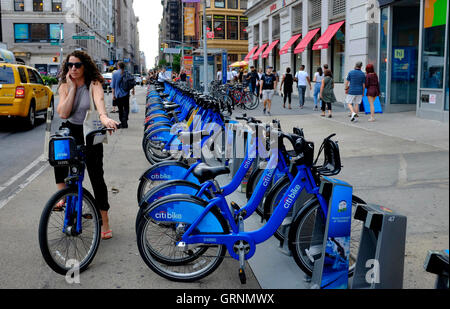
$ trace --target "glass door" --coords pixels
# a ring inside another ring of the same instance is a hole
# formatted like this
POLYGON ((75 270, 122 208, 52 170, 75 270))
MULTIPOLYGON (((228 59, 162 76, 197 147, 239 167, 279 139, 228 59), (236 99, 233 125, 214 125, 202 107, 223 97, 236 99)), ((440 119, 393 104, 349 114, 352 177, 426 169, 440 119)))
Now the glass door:
POLYGON ((418 58, 419 33, 420 15, 420 8, 418 5, 412 6, 405 6, 394 6, 392 12, 392 50, 390 94, 390 104, 417 104, 418 58))

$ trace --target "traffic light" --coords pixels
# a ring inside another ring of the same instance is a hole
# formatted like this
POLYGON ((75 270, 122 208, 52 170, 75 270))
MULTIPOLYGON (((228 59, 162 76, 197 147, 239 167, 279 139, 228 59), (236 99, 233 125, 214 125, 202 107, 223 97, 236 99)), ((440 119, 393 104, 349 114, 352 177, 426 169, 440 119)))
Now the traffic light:
POLYGON ((107 40, 106 41, 109 45, 111 43, 110 36, 111 35, 107 35, 107 40))
POLYGON ((164 51, 165 45, 166 44, 162 43, 160 45, 160 50, 163 51, 164 51))
POLYGON ((114 35, 110 35, 110 42, 113 43, 115 42, 115 38, 114 35))
POLYGON ((59 62, 58 61, 58 57, 53 57, 52 61, 55 63, 59 62))

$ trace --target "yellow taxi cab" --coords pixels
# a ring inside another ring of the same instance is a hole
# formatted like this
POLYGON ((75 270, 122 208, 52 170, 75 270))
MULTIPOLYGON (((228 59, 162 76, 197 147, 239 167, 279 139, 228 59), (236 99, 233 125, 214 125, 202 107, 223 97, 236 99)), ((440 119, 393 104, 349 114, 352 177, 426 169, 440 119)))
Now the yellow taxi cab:
POLYGON ((52 118, 54 114, 54 95, 51 89, 45 85, 43 80, 38 72, 34 68, 24 65, 4 62, 0 62, 0 119, 3 117, 17 117, 23 119, 28 128, 34 128, 36 117, 42 115, 47 118, 47 109, 52 106, 52 118))

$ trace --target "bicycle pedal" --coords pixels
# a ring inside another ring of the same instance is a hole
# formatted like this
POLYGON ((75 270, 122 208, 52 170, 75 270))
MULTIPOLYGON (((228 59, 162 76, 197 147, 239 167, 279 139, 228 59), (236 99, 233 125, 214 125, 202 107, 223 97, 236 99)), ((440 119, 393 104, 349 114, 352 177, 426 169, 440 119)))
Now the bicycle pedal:
POLYGON ((82 217, 86 220, 92 220, 93 219, 93 215, 91 214, 84 214, 82 217))
POLYGON ((239 271, 239 277, 241 284, 246 284, 246 275, 244 269, 240 268, 239 271))

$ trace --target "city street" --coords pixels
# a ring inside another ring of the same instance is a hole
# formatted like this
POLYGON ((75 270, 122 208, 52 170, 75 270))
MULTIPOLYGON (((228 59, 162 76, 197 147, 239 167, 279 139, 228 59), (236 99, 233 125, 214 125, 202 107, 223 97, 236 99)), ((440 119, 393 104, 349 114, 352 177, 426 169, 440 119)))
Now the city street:
MULTIPOLYGON (((268 288, 306 288, 302 275, 292 259, 279 253, 276 240, 272 239, 266 244, 258 246, 257 253, 251 262, 247 285, 241 286, 238 277, 238 262, 227 258, 214 274, 198 282, 190 284, 181 284, 168 281, 154 274, 143 262, 138 252, 134 231, 134 223, 137 207, 135 197, 139 176, 149 166, 141 149, 142 127, 145 97, 145 88, 138 87, 137 98, 140 105, 140 114, 131 114, 130 129, 120 131, 113 135, 105 147, 105 177, 108 185, 111 207, 111 222, 114 236, 112 240, 102 242, 98 253, 89 269, 81 275, 81 284, 71 286, 60 276, 54 273, 43 261, 37 241, 37 229, 42 208, 55 191, 53 171, 47 164, 41 163, 20 173, 43 153, 44 125, 28 132, 2 127, 2 142, 7 139, 9 147, 1 147, 4 166, 9 166, 7 175, 2 172, 2 183, 11 183, 1 192, 3 205, 0 210, 0 269, 0 288, 179 288, 186 289, 209 288, 213 289, 268 288), (20 157, 20 163, 16 163, 18 147, 31 147, 29 157, 20 157), (18 174, 22 175, 12 183, 8 179, 18 174), (35 140, 35 145, 28 144, 22 140, 35 140), (280 267, 273 266, 280 262, 280 267)), ((344 165, 342 172, 338 177, 354 185, 355 194, 367 201, 388 207, 408 217, 408 225, 404 279, 404 288, 433 288, 434 277, 423 270, 423 263, 428 250, 444 248, 448 245, 449 166, 448 125, 433 121, 417 119, 411 112, 402 114, 402 124, 397 120, 398 115, 389 114, 379 115, 379 122, 368 124, 364 115, 359 123, 350 125, 346 111, 336 111, 334 119, 321 119, 318 113, 313 111, 309 100, 304 110, 292 110, 299 115, 272 115, 281 121, 283 129, 290 131, 294 125, 304 128, 306 138, 319 145, 322 139, 332 133, 337 133, 344 165)), ((243 193, 235 193, 229 199, 245 205, 243 193)), ((257 229, 260 224, 257 218, 249 219, 248 229, 257 229)), ((250 114, 264 121, 270 120, 262 115, 262 110, 256 110, 250 114)), ((54 131, 60 121, 55 116, 54 131)), ((107 104, 110 109, 110 97, 106 97, 107 104)), ((90 188, 88 180, 85 185, 90 188)))

